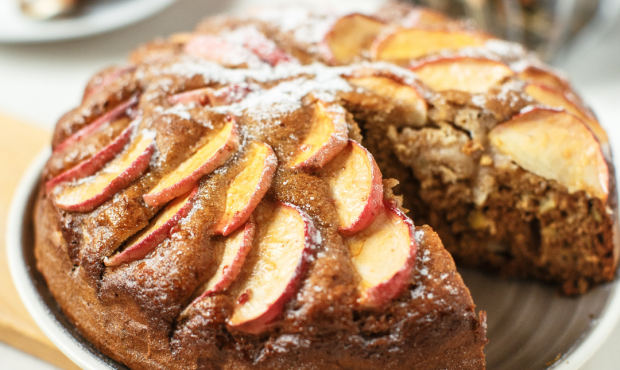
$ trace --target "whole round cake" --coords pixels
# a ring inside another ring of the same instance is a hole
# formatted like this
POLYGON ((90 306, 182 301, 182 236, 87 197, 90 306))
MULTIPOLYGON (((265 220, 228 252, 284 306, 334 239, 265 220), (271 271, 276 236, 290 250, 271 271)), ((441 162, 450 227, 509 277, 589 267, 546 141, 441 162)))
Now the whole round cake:
POLYGON ((192 33, 179 34, 146 45, 133 52, 128 64, 100 71, 87 85, 81 105, 60 118, 54 134, 52 154, 44 170, 34 213, 37 266, 66 316, 99 350, 133 369, 485 369, 486 314, 476 314, 473 301, 452 261, 509 276, 532 277, 558 285, 564 294, 579 294, 614 277, 619 253, 612 240, 616 212, 615 183, 607 135, 565 79, 516 44, 505 42, 429 10, 391 2, 373 14, 339 14, 291 8, 256 11, 246 16, 209 18, 192 33))

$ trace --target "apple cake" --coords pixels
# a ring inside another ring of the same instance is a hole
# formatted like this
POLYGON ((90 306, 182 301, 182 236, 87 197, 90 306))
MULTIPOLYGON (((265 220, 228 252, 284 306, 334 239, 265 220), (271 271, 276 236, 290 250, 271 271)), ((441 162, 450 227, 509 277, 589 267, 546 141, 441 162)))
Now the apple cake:
POLYGON ((81 105, 60 118, 53 137, 52 154, 44 169, 34 212, 37 266, 66 316, 99 350, 133 369, 379 369, 485 369, 486 314, 477 312, 453 261, 513 276, 532 277, 557 284, 569 295, 613 278, 618 254, 611 241, 615 206, 613 169, 606 134, 563 77, 541 64, 519 46, 492 37, 432 11, 392 3, 373 14, 339 14, 295 9, 262 10, 247 15, 209 18, 194 31, 147 44, 131 54, 127 65, 105 69, 88 82, 81 105))

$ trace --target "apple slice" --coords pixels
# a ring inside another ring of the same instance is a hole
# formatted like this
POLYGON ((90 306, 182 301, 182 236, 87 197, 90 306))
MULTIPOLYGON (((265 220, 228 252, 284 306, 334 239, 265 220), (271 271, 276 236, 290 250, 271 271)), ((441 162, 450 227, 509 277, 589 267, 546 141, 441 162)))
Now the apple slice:
POLYGON ((317 100, 314 106, 312 121, 309 126, 309 130, 299 146, 299 151, 292 161, 290 168, 294 169, 311 170, 317 170, 321 168, 341 151, 347 144, 348 136, 345 112, 343 108, 335 104, 327 104, 319 100, 317 100))
POLYGON ((227 289, 235 280, 241 271, 247 255, 251 249, 255 231, 255 222, 250 218, 246 223, 244 227, 239 229, 228 237, 224 243, 224 251, 222 260, 216 272, 207 283, 205 288, 205 292, 195 300, 200 300, 201 298, 221 292, 227 289))
POLYGON ((118 105, 89 124, 76 132, 55 147, 53 151, 55 153, 60 152, 96 131, 103 125, 112 121, 127 113, 127 110, 139 102, 138 95, 135 95, 126 101, 118 105))
POLYGON ((325 35, 324 44, 326 59, 333 64, 349 64, 362 57, 363 52, 369 49, 373 41, 385 26, 384 23, 373 18, 359 13, 354 13, 343 17, 336 21, 329 32, 325 35))
POLYGON ((193 198, 199 189, 195 186, 194 190, 182 196, 177 198, 170 203, 151 220, 148 226, 127 240, 125 249, 111 257, 104 259, 104 264, 109 267, 115 267, 138 260, 143 258, 165 240, 169 235, 171 230, 184 218, 188 215, 193 206, 193 198))
POLYGON ((346 239, 351 255, 353 265, 361 278, 359 287, 361 294, 360 302, 363 306, 374 307, 382 306, 398 296, 408 284, 417 253, 417 246, 414 236, 414 224, 394 203, 385 200, 383 210, 379 213, 372 224, 354 236, 346 239))
POLYGON ((385 35, 377 37, 370 51, 374 60, 384 60, 403 63, 409 60, 436 53, 446 50, 455 50, 467 47, 477 47, 482 46, 490 37, 484 34, 465 31, 456 31, 409 28, 402 28, 385 35))
POLYGON ((106 71, 105 73, 99 74, 88 84, 84 92, 82 101, 85 101, 89 97, 101 91, 105 88, 113 83, 117 79, 122 75, 126 73, 133 72, 137 66, 129 65, 127 66, 122 66, 116 67, 106 71))
POLYGON ((61 188, 55 195, 55 202, 58 207, 66 211, 87 212, 102 204, 143 174, 148 167, 152 155, 155 149, 154 135, 150 133, 145 133, 139 135, 128 148, 117 156, 93 176, 84 178, 61 188))
POLYGON ((225 163, 237 149, 239 144, 239 134, 236 121, 233 117, 229 117, 223 128, 212 134, 207 143, 200 148, 189 158, 179 165, 176 169, 164 176, 152 190, 143 196, 144 201, 151 207, 156 207, 169 201, 174 198, 191 190, 201 177, 210 173, 225 163))
POLYGON ((250 93, 260 89, 259 85, 243 83, 230 85, 217 90, 210 88, 202 88, 188 91, 169 96, 168 100, 170 104, 188 104, 193 103, 202 106, 210 105, 215 106, 229 105, 241 101, 250 93))
POLYGON ((550 71, 545 70, 537 67, 531 66, 527 67, 517 74, 518 78, 525 81, 532 82, 552 88, 557 90, 564 91, 570 91, 571 89, 569 83, 563 78, 557 75, 550 71))
POLYGON ((190 41, 186 43, 184 49, 186 53, 206 60, 212 61, 225 66, 232 67, 237 67, 246 66, 254 62, 261 63, 258 57, 249 50, 242 46, 227 41, 221 37, 203 34, 194 36, 190 41))
POLYGON ((411 10, 400 23, 403 26, 409 28, 420 28, 439 27, 444 28, 447 26, 457 26, 456 22, 441 13, 431 9, 420 7, 411 10))
POLYGON ((461 57, 448 57, 422 62, 410 67, 416 74, 421 81, 431 89, 435 91, 457 90, 473 93, 485 93, 492 87, 497 85, 506 78, 514 74, 508 66, 503 63, 483 58, 461 57))
POLYGON ((425 100, 415 87, 404 83, 398 82, 391 78, 379 76, 365 76, 361 77, 351 77, 346 80, 353 85, 376 94, 380 96, 388 98, 398 103, 402 108, 407 123, 414 125, 419 125, 425 123, 427 118, 427 104, 425 100))
POLYGON ((214 234, 228 235, 234 231, 248 219, 269 188, 277 166, 277 158, 270 146, 264 143, 254 143, 250 144, 245 155, 243 167, 241 171, 234 179, 227 190, 225 211, 221 219, 214 228, 214 234))
POLYGON ((567 112, 541 108, 536 108, 495 127, 489 134, 489 139, 493 147, 510 158, 518 165, 524 169, 544 178, 556 181, 567 188, 570 193, 582 190, 590 195, 598 198, 605 202, 609 192, 609 170, 599 143, 593 134, 582 121, 567 112))
POLYGON ((208 88, 202 88, 186 91, 169 96, 167 99, 170 104, 182 104, 186 105, 191 104, 196 104, 201 106, 205 106, 209 104, 209 94, 212 93, 213 89, 206 87, 208 88))
POLYGON ((296 292, 308 265, 309 260, 318 243, 319 235, 308 215, 299 208, 291 204, 279 202, 275 203, 262 201, 255 212, 256 230, 253 246, 245 264, 249 270, 241 283, 236 305, 228 323, 231 328, 252 334, 259 334, 272 325, 281 314, 284 306, 296 292))
POLYGON ((549 88, 549 87, 532 83, 525 86, 525 93, 530 96, 538 102, 544 105, 551 107, 561 108, 565 110, 583 121, 592 131, 601 143, 608 143, 608 138, 605 131, 591 114, 589 114, 582 108, 568 98, 563 92, 549 88))
POLYGON ((272 66, 276 66, 280 63, 287 62, 291 62, 295 60, 293 57, 280 48, 271 40, 267 38, 264 34, 260 32, 254 27, 249 27, 245 29, 244 41, 243 45, 262 60, 268 63, 272 66))
POLYGON ((130 140, 132 135, 137 127, 136 123, 129 125, 118 137, 100 151, 88 159, 80 163, 74 167, 60 174, 46 182, 45 187, 47 194, 50 194, 57 185, 64 182, 70 182, 76 179, 90 176, 94 174, 120 153, 130 140))
POLYGON ((340 222, 339 232, 345 235, 352 235, 362 230, 372 223, 383 206, 383 193, 382 174, 370 152, 353 140, 349 140, 348 145, 331 161, 319 172, 319 176, 328 183, 340 222))

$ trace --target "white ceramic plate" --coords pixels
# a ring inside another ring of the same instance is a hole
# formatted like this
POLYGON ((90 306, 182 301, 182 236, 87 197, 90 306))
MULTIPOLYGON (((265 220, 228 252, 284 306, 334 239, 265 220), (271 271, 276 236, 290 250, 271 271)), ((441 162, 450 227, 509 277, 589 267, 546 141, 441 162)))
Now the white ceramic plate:
MULTIPOLYGON (((490 341, 485 350, 488 370, 515 370, 532 369, 575 370, 583 365, 605 340, 615 325, 620 315, 620 285, 618 280, 598 287, 578 298, 561 297, 556 292, 556 288, 529 281, 502 280, 487 274, 467 270, 460 272, 471 291, 478 308, 488 311, 488 337, 490 341), (559 353, 562 359, 553 363, 559 353)), ((40 173, 50 153, 49 148, 40 154, 24 175, 13 198, 8 219, 7 234, 7 248, 9 265, 14 282, 27 309, 44 332, 60 350, 81 367, 89 370, 128 369, 100 352, 84 339, 63 314, 47 288, 44 280, 37 270, 33 252, 33 228, 31 215, 40 173)))
POLYGON ((79 38, 109 31, 131 24, 155 14, 174 2, 176 0, 85 0, 75 15, 44 21, 34 21, 22 15, 18 7, 18 0, 0 0, 0 42, 11 43, 40 42, 79 38))

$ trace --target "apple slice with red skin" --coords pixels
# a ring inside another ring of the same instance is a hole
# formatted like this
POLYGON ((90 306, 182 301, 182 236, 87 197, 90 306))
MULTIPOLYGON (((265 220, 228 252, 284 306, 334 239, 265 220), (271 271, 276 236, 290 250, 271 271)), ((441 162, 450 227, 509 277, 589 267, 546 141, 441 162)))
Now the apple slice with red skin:
POLYGON ((251 249, 255 231, 255 223, 251 217, 246 223, 243 228, 240 228, 226 238, 224 245, 224 251, 222 260, 216 272, 207 283, 205 288, 205 292, 198 297, 196 301, 208 296, 224 291, 233 283, 241 271, 245 261, 246 257, 251 249))
POLYGON ((50 194, 57 185, 64 182, 69 182, 79 178, 84 178, 92 175, 101 169, 104 165, 110 161, 120 153, 130 140, 132 135, 137 127, 137 124, 130 124, 122 133, 109 144, 100 151, 91 157, 68 170, 47 181, 45 185, 46 193, 50 194))
POLYGON ((156 186, 148 193, 143 196, 144 201, 151 207, 156 207, 169 201, 191 190, 198 181, 204 176, 210 173, 225 163, 237 149, 239 145, 239 130, 236 121, 233 117, 227 117, 227 121, 223 127, 218 131, 213 133, 206 144, 201 147, 189 158, 182 163, 175 169, 171 172, 163 176, 156 186))
POLYGON ((495 86, 508 77, 513 75, 514 73, 508 66, 500 62, 482 58, 462 57, 448 57, 423 61, 412 66, 410 68, 424 84, 434 91, 440 91, 453 90, 464 91, 472 93, 486 93, 491 87, 495 86))
POLYGON ((260 89, 259 85, 243 83, 244 84, 233 84, 217 90, 210 88, 201 88, 180 93, 167 97, 170 104, 188 104, 192 103, 204 106, 208 105, 213 106, 229 105, 241 101, 250 93, 260 89))
POLYGON ((207 60, 212 61, 225 66, 234 67, 242 66, 253 61, 260 63, 260 59, 249 50, 243 46, 229 42, 219 36, 203 34, 195 36, 185 44, 184 50, 188 54, 207 60))
POLYGON ((532 66, 529 66, 517 74, 517 77, 522 80, 542 85, 561 91, 571 91, 570 83, 563 78, 552 72, 544 69, 532 66))
POLYGON ((272 66, 276 66, 280 63, 287 62, 291 62, 295 60, 294 58, 276 45, 273 41, 269 39, 255 28, 248 28, 245 37, 243 45, 261 59, 272 66))
POLYGON ((54 153, 60 152, 96 131, 102 126, 118 118, 126 113, 128 109, 137 104, 139 100, 137 95, 134 95, 125 102, 121 103, 86 126, 74 133, 54 148, 54 153))
POLYGON ((371 48, 371 54, 373 59, 391 61, 397 63, 403 63, 407 61, 446 50, 456 50, 467 47, 477 47, 482 46, 490 37, 482 33, 477 33, 466 31, 459 31, 439 30, 416 28, 401 28, 387 34, 381 35, 376 39, 371 48))
POLYGON ((281 314, 284 306, 297 291, 302 278, 305 274, 311 256, 318 243, 319 235, 308 215, 298 207, 287 203, 262 201, 255 211, 256 232, 252 248, 246 260, 247 272, 239 283, 237 301, 228 323, 229 328, 252 334, 259 334, 273 325, 281 314))
POLYGON ((527 85, 526 86, 524 92, 538 102, 549 107, 561 108, 580 119, 587 125, 601 143, 608 143, 608 138, 605 131, 591 114, 571 100, 561 91, 556 90, 543 85, 532 83, 527 85))
POLYGON ((440 12, 430 9, 421 7, 412 9, 400 22, 402 26, 409 28, 444 28, 447 26, 458 26, 457 22, 449 18, 440 12))
POLYGON ((77 212, 88 212, 100 205, 112 197, 118 192, 126 187, 137 178, 141 176, 148 167, 152 155, 155 149, 155 142, 154 135, 150 133, 142 133, 137 136, 125 151, 118 155, 93 176, 80 179, 74 183, 59 187, 54 191, 55 203, 60 209, 77 212))
POLYGON ((350 84, 394 101, 402 107, 407 123, 414 125, 420 125, 426 122, 428 107, 427 103, 416 87, 404 83, 388 77, 380 76, 354 76, 346 78, 350 84))
POLYGON ((567 188, 570 193, 582 190, 591 196, 596 197, 605 202, 609 192, 609 170, 600 145, 594 135, 583 122, 576 117, 564 111, 541 108, 535 108, 530 111, 516 116, 509 121, 496 126, 489 134, 490 142, 494 148, 511 159, 522 168, 544 178, 556 181, 567 188))
POLYGON ((165 240, 170 235, 170 231, 184 218, 188 215, 194 204, 194 197, 198 189, 197 187, 192 191, 175 199, 162 210, 150 221, 148 226, 127 240, 125 249, 118 253, 108 258, 104 258, 104 264, 108 267, 115 267, 138 260, 143 258, 165 240))
POLYGON ((338 231, 344 235, 352 235, 362 230, 372 223, 383 206, 383 192, 382 175, 373 157, 364 147, 350 139, 348 145, 318 173, 319 177, 328 183, 330 190, 340 221, 340 226, 338 231))
POLYGON ((357 234, 346 239, 351 255, 353 265, 361 278, 359 288, 361 293, 360 304, 369 307, 379 307, 398 297, 409 282, 417 251, 417 246, 414 236, 414 224, 393 202, 385 201, 383 211, 379 213, 372 224, 357 234))
POLYGON ((299 151, 293 159, 289 167, 293 169, 298 169, 310 171, 317 170, 321 168, 334 157, 347 145, 348 139, 348 133, 345 112, 343 108, 336 104, 327 104, 319 100, 314 103, 313 112, 308 132, 300 144, 299 151))
POLYGON ((323 42, 322 49, 324 49, 325 57, 331 64, 349 64, 359 58, 361 58, 364 51, 369 49, 373 41, 380 33, 385 26, 384 23, 366 15, 355 13, 344 16, 336 21, 329 32, 327 33, 323 42))
POLYGON ((101 91, 106 87, 110 85, 122 75, 126 73, 133 72, 137 66, 129 65, 127 66, 121 66, 114 68, 99 76, 97 80, 93 79, 92 83, 89 83, 86 88, 82 100, 85 101, 89 97, 101 91))
POLYGON ((277 166, 277 157, 269 145, 265 143, 254 142, 250 144, 244 157, 245 162, 241 171, 232 181, 227 191, 226 198, 226 204, 223 216, 214 228, 214 234, 228 235, 245 223, 270 187, 271 182, 277 166))

